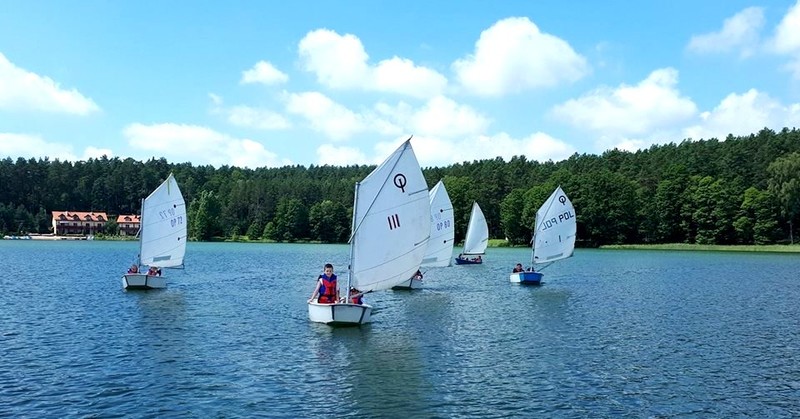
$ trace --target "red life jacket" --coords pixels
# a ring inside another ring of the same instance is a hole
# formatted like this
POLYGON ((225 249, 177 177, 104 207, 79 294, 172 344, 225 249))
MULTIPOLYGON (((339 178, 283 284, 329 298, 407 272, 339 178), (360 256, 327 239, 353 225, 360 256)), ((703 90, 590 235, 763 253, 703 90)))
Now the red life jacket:
POLYGON ((336 301, 337 275, 333 274, 329 279, 324 273, 317 278, 321 281, 321 286, 320 286, 318 302, 325 304, 335 303, 336 301))
POLYGON ((363 303, 363 295, 353 298, 351 298, 352 303, 355 304, 362 305, 363 303))

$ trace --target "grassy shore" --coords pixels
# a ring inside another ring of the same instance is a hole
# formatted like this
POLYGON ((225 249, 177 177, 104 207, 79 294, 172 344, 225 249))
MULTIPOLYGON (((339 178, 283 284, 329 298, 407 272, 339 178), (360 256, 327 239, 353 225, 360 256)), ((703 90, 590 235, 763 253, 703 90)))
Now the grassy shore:
POLYGON ((620 245, 607 245, 599 247, 602 249, 623 249, 646 250, 667 250, 690 251, 715 251, 738 252, 767 252, 790 253, 800 253, 800 245, 797 244, 793 245, 703 245, 693 244, 674 243, 670 244, 642 244, 620 245))

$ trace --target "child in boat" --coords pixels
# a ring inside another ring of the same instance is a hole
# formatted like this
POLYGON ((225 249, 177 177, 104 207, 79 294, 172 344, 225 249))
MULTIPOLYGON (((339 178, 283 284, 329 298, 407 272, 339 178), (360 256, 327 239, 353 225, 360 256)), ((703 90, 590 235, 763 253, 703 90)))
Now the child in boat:
POLYGON ((317 278, 316 285, 311 297, 307 302, 312 302, 318 297, 317 302, 323 304, 331 304, 336 303, 339 299, 337 281, 337 277, 333 272, 333 265, 329 263, 324 265, 324 273, 317 278))
POLYGON ((517 263, 512 272, 513 273, 525 272, 524 271, 521 263, 517 263))
POLYGON ((147 275, 152 276, 160 276, 161 274, 161 270, 154 266, 151 266, 148 271, 147 274, 147 275))
POLYGON ((127 273, 132 274, 138 273, 138 265, 134 264, 128 269, 127 273))
POLYGON ((423 278, 423 275, 420 270, 417 270, 415 274, 412 277, 412 279, 416 280, 420 280, 420 282, 423 278))
POLYGON ((349 292, 349 303, 361 305, 363 304, 363 294, 359 290, 355 288, 351 288, 349 292))

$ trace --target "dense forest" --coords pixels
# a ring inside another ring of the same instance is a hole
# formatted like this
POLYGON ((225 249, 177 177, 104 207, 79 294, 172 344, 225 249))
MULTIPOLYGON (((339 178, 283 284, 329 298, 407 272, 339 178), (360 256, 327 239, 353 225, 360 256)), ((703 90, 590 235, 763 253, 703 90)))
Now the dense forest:
MULTIPOLYGON (((636 152, 612 150, 599 155, 575 154, 562 162, 535 162, 518 155, 507 162, 499 158, 422 169, 430 187, 442 178, 454 205, 457 243, 463 239, 472 202, 477 201, 485 213, 492 238, 506 238, 512 245, 529 243, 536 210, 557 185, 561 185, 576 207, 579 246, 637 243, 762 244, 793 242, 794 227, 800 215, 800 130, 784 128, 779 134, 766 128, 754 135, 656 145, 636 152)), ((249 237, 253 240, 344 242, 348 240, 355 182, 366 176, 375 166, 293 166, 252 169, 172 164, 162 158, 145 161, 104 157, 75 162, 43 159, 6 158, 0 161, 0 234, 51 233, 51 211, 104 211, 111 217, 120 214, 138 214, 141 200, 172 172, 176 176, 188 205, 189 235, 198 241, 249 237)), ((106 226, 106 233, 114 234, 118 228, 112 218, 106 226)))

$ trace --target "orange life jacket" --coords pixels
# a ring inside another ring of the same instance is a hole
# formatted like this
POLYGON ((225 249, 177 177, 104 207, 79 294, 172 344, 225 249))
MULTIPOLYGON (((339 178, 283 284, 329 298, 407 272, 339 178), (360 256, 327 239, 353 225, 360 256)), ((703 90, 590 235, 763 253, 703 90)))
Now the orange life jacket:
POLYGON ((333 274, 330 278, 323 274, 318 277, 321 282, 321 286, 320 286, 318 302, 325 304, 335 303, 336 301, 337 275, 333 274))

